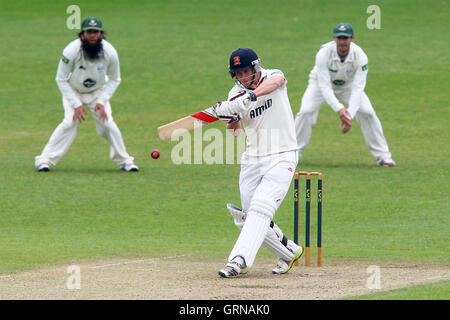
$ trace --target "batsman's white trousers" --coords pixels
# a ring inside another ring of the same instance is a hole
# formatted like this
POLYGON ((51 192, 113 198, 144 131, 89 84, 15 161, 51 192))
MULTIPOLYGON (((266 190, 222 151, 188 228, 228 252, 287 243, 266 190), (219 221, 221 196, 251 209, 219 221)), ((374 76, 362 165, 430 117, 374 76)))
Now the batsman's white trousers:
POLYGON ((250 157, 244 152, 241 161, 241 169, 239 182, 241 199, 242 210, 248 213, 243 227, 233 249, 230 254, 228 260, 231 261, 237 256, 242 256, 244 259, 248 268, 252 266, 257 253, 263 242, 275 212, 281 204, 289 189, 298 161, 298 154, 295 150, 271 155, 259 157, 250 157))
MULTIPOLYGON (((76 136, 78 122, 74 122, 72 119, 75 111, 65 99, 63 99, 64 113, 64 119, 57 127, 52 134, 48 142, 40 155, 35 157, 35 166, 45 163, 55 166, 68 151, 76 136)), ((103 122, 100 118, 99 112, 94 112, 96 103, 83 104, 88 109, 95 120, 97 133, 104 138, 110 143, 110 159, 119 166, 129 162, 133 162, 134 158, 128 155, 119 129, 113 119, 109 101, 104 106, 108 119, 103 122)))
MULTIPOLYGON (((359 122, 368 148, 370 152, 377 160, 382 159, 391 159, 391 154, 384 136, 381 123, 375 112, 367 95, 363 91, 361 99, 361 104, 355 116, 356 120, 359 122)), ((303 96, 300 109, 295 118, 295 123, 297 140, 299 147, 299 157, 306 148, 310 139, 313 126, 316 124, 319 111, 321 106, 325 101, 319 88, 316 81, 310 81, 308 86, 303 96)), ((351 90, 335 91, 337 99, 348 106, 351 94, 351 90)))

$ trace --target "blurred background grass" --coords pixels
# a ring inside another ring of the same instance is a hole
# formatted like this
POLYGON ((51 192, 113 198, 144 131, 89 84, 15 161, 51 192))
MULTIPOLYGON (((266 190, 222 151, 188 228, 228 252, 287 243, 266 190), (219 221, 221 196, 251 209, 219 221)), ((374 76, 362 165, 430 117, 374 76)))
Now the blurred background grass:
MULTIPOLYGON (((127 149, 142 170, 136 174, 121 173, 108 157, 110 145, 96 134, 92 117, 79 126, 78 136, 65 158, 48 175, 33 172, 34 156, 39 154, 63 115, 61 96, 54 81, 57 64, 64 46, 76 37, 77 30, 66 29, 67 8, 73 1, 19 1, 0 3, 0 27, 5 31, 1 59, 0 171, 0 274, 82 259, 109 257, 162 256, 181 254, 214 257, 225 260, 239 233, 224 205, 228 202, 240 204, 238 185, 239 165, 174 165, 169 155, 176 142, 164 143, 157 139, 156 128, 225 98, 233 84, 227 70, 229 54, 238 47, 252 47, 261 58, 263 67, 283 69, 288 81, 289 95, 294 115, 298 111, 315 55, 321 44, 330 41, 333 26, 340 21, 352 22, 355 30, 356 41, 369 56, 370 69, 366 90, 380 119, 397 168, 379 168, 368 151, 358 124, 345 136, 340 135, 338 117, 327 105, 323 106, 310 143, 297 170, 323 171, 325 178, 324 227, 324 259, 367 259, 375 261, 414 261, 449 264, 449 158, 448 135, 449 104, 448 85, 448 1, 375 1, 381 7, 381 30, 369 30, 366 26, 368 1, 261 1, 254 3, 227 1, 77 1, 83 18, 92 14, 101 18, 109 40, 119 53, 123 81, 111 101, 114 117, 123 135, 127 149), (148 156, 153 148, 161 149, 161 158, 155 161, 148 156)), ((293 234, 293 200, 291 191, 274 218, 290 238, 293 234)), ((271 256, 264 247, 259 254, 271 256)), ((222 124, 212 124, 224 132, 222 124)))

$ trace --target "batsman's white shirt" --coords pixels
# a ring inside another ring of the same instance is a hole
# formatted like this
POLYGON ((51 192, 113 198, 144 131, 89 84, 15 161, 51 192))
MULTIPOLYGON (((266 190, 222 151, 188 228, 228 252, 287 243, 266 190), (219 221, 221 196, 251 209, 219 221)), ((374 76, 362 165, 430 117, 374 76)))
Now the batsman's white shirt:
POLYGON ((63 56, 59 63, 57 71, 56 80, 64 99, 66 99, 73 108, 75 108, 83 104, 87 104, 95 102, 104 105, 110 100, 119 85, 121 81, 118 55, 114 47, 106 40, 102 40, 103 48, 103 54, 99 59, 91 60, 85 58, 81 46, 82 43, 80 39, 76 39, 68 44, 63 51, 63 56))
POLYGON ((360 47, 351 41, 349 52, 343 63, 337 53, 335 40, 322 45, 316 56, 316 62, 314 67, 310 73, 310 81, 316 81, 321 90, 324 99, 332 108, 336 113, 344 107, 335 96, 346 91, 351 91, 351 93, 348 105, 348 110, 353 118, 360 107, 362 94, 366 84, 368 65, 368 57, 360 47))
MULTIPOLYGON (((293 115, 287 92, 287 79, 284 85, 266 95, 258 97, 256 101, 252 102, 243 116, 242 121, 246 136, 246 149, 245 153, 249 156, 262 156, 289 151, 293 151, 298 149, 295 132, 295 127, 293 115)), ((261 68, 261 75, 263 83, 267 79, 276 75, 284 76, 283 72, 277 69, 267 70, 261 68)), ((243 89, 236 84, 229 93, 228 99, 235 97, 243 89)))
MULTIPOLYGON (((242 156, 239 182, 242 210, 248 214, 239 236, 228 258, 230 262, 237 256, 243 257, 248 268, 252 267, 256 255, 263 242, 270 243, 270 223, 288 191, 297 165, 298 156, 297 151, 298 147, 296 139, 294 119, 287 93, 287 80, 285 84, 268 94, 260 97, 248 107, 242 117, 243 126, 247 137, 247 148, 242 156)), ((262 83, 271 77, 277 75, 284 77, 283 72, 277 69, 267 70, 261 69, 262 83)), ((280 241, 272 241, 270 248, 274 253, 281 257, 286 249, 280 241)), ((229 91, 228 100, 238 95, 242 88, 237 85, 229 91)))

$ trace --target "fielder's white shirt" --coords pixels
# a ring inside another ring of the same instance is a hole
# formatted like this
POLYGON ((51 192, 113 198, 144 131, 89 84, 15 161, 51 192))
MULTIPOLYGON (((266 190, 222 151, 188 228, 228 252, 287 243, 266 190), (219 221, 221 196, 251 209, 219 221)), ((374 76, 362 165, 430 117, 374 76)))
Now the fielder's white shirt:
POLYGON ((335 94, 346 90, 351 90, 351 96, 349 101, 348 110, 353 118, 360 107, 361 95, 365 88, 368 69, 368 57, 360 47, 351 41, 349 52, 343 63, 337 52, 335 40, 322 45, 316 56, 315 66, 310 73, 310 82, 316 82, 320 88, 325 101, 330 105, 335 112, 337 112, 344 107, 338 100, 335 94))
MULTIPOLYGON (((242 122, 246 135, 246 149, 245 153, 249 156, 262 156, 289 151, 298 150, 295 131, 294 119, 287 92, 287 79, 284 85, 278 88, 269 94, 257 98, 257 101, 252 102, 247 109, 246 113, 242 115, 242 122)), ((273 76, 278 75, 284 77, 283 71, 277 69, 267 70, 261 68, 261 76, 264 81, 273 76)), ((235 97, 243 88, 235 84, 229 93, 228 99, 235 97)))
POLYGON ((88 59, 84 56, 80 39, 76 39, 68 44, 63 51, 62 58, 59 63, 56 78, 58 86, 63 96, 70 104, 74 108, 84 104, 95 102, 104 105, 109 101, 119 85, 121 81, 118 55, 114 47, 106 40, 102 40, 103 46, 103 55, 94 60, 88 59))

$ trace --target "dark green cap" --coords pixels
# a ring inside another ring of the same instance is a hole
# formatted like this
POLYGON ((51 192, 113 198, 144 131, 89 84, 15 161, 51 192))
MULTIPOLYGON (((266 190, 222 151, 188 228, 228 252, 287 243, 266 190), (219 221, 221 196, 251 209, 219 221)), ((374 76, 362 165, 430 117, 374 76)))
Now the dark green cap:
POLYGON ((336 25, 333 30, 333 36, 335 37, 344 36, 348 37, 352 37, 353 35, 354 34, 352 25, 350 23, 346 23, 344 22, 336 25))
POLYGON ((82 31, 91 30, 97 30, 102 31, 102 23, 98 18, 94 17, 89 17, 85 19, 84 19, 82 23, 82 31))

